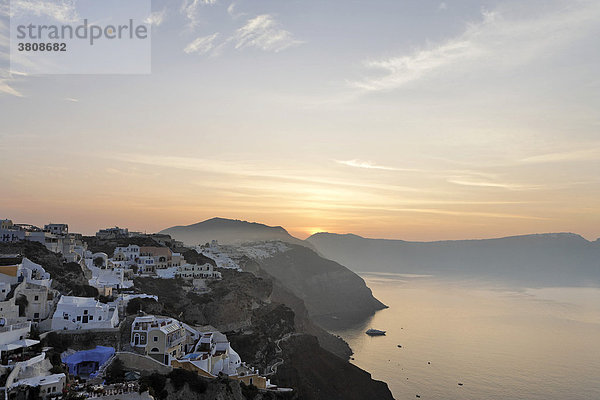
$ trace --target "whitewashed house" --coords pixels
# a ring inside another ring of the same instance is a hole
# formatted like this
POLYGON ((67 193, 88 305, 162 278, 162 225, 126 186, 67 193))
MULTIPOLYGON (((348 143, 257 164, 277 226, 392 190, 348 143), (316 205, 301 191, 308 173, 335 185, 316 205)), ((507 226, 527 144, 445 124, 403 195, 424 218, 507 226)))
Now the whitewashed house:
POLYGON ((117 326, 119 322, 118 315, 118 310, 115 304, 104 304, 92 298, 68 296, 62 296, 58 304, 52 319, 51 330, 61 330, 92 329, 113 328, 117 326))
POLYGON ((217 271, 214 271, 214 268, 212 264, 207 263, 202 265, 192 264, 185 264, 178 267, 177 270, 176 276, 182 277, 184 279, 221 279, 221 273, 217 271))
POLYGON ((13 258, 14 262, 4 262, 0 267, 0 281, 10 285, 25 281, 33 284, 50 287, 52 282, 50 274, 46 272, 42 266, 33 262, 26 258, 22 258, 15 256, 13 258))
POLYGON ((11 289, 11 285, 9 283, 5 282, 0 282, 0 301, 2 301, 6 300, 6 296, 7 296, 11 289))
POLYGON ((176 360, 172 360, 171 365, 176 368, 182 368, 195 372, 199 375, 211 378, 215 378, 221 374, 228 376, 231 379, 241 381, 248 385, 252 384, 262 389, 273 388, 269 380, 259 374, 257 369, 250 367, 243 362, 238 354, 231 346, 226 336, 218 331, 201 333, 199 338, 192 352, 176 360))
POLYGON ((15 290, 14 297, 15 299, 23 295, 27 300, 25 308, 25 313, 24 317, 28 320, 37 323, 52 317, 52 313, 60 295, 59 292, 48 287, 27 282, 22 282, 15 290))
POLYGON ((92 273, 92 278, 88 280, 89 285, 101 290, 107 287, 114 289, 130 288, 133 287, 133 281, 125 279, 125 271, 121 268, 116 268, 102 269, 94 266, 88 267, 92 273))
POLYGON ((39 387, 39 394, 40 398, 50 398, 51 395, 62 396, 62 392, 66 385, 66 376, 63 372, 58 374, 46 375, 40 375, 29 378, 22 379, 14 383, 11 389, 13 389, 19 386, 39 387))
POLYGON ((140 247, 136 245, 130 245, 126 247, 116 247, 113 254, 113 259, 117 261, 133 261, 140 256, 140 247))

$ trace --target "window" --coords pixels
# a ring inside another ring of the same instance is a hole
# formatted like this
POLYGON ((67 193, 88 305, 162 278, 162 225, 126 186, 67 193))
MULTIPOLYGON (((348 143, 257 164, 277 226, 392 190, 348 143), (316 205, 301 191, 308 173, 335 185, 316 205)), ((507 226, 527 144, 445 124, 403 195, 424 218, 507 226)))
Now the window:
POLYGON ((39 296, 37 295, 34 296, 34 301, 38 301, 39 300, 39 296))
POLYGON ((153 337, 154 342, 157 342, 158 341, 158 337, 154 336, 156 337, 153 337))
POLYGON ((34 319, 39 319, 39 313, 34 313, 34 319))
POLYGON ((153 348, 152 347, 151 352, 159 352, 159 349, 157 348, 153 348))
POLYGON ((87 315, 88 314, 88 310, 84 310, 84 315, 87 315))
POLYGON ((98 316, 100 317, 97 319, 102 320, 102 316, 98 316))
POLYGON ((92 315, 91 316, 90 314, 89 319, 91 322, 94 318, 94 316, 92 315))
POLYGON ((81 321, 81 316, 77 316, 76 320, 79 321, 81 321))
POLYGON ((68 320, 69 318, 69 317, 68 313, 63 313, 63 318, 64 320, 68 320))

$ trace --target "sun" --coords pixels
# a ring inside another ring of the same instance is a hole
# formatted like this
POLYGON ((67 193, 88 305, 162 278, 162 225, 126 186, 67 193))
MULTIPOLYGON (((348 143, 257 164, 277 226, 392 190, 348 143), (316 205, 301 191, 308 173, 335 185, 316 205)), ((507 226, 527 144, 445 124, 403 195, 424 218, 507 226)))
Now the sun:
POLYGON ((323 232, 325 231, 321 228, 315 227, 310 227, 305 229, 309 236, 318 233, 323 232))

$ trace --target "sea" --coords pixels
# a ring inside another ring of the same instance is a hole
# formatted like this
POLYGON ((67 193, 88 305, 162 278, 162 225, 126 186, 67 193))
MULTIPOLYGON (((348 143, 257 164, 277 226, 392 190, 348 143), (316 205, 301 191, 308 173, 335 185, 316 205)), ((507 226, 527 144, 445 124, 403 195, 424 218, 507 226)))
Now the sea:
POLYGON ((372 374, 373 379, 385 381, 396 399, 479 400, 600 400, 600 288, 588 287, 518 288, 487 281, 455 281, 422 275, 380 274, 360 274, 376 297, 390 308, 377 312, 366 321, 332 331, 346 340, 354 351, 352 363, 372 374), (385 330, 386 336, 371 337, 364 333, 369 328, 385 330))

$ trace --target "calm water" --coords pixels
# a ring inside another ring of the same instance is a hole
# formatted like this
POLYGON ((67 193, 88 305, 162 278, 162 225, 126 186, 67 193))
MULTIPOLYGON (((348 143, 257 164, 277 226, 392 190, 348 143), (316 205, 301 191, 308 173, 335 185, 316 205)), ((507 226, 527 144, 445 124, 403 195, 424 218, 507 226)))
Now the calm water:
POLYGON ((383 274, 362 275, 375 296, 391 308, 377 313, 363 325, 333 332, 347 340, 355 353, 353 363, 371 373, 375 379, 386 381, 397 400, 416 398, 417 393, 423 399, 469 399, 600 400, 600 289, 584 288, 513 289, 475 282, 443 282, 434 278, 383 274), (369 337, 363 332, 370 327, 388 331, 384 337, 369 337))

